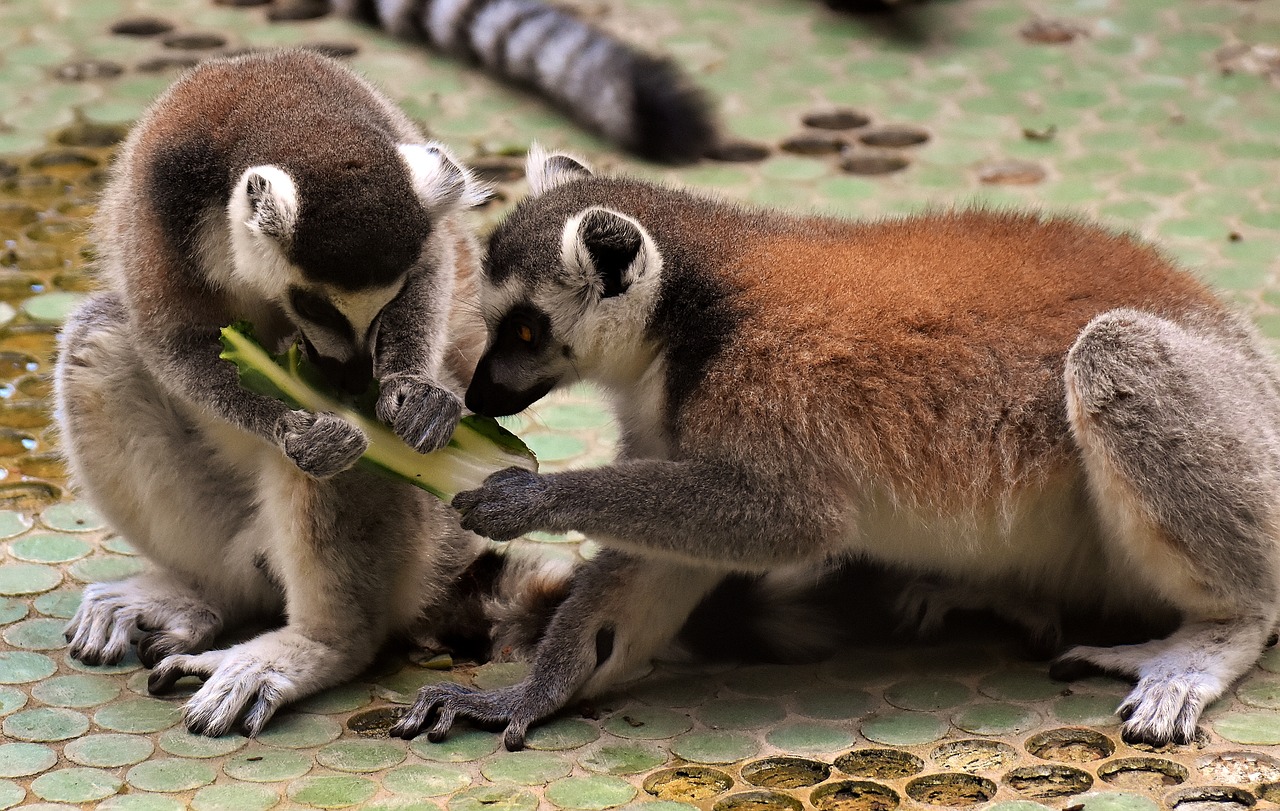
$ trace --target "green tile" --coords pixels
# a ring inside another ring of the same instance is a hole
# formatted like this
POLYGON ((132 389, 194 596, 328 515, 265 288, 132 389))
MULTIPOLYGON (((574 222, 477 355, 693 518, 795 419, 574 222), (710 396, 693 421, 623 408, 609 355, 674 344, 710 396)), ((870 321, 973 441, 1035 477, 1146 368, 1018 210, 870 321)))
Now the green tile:
POLYGON ((57 671, 57 664, 51 657, 42 654, 20 651, 0 651, 0 684, 18 684, 40 680, 57 671))
POLYGON ((371 772, 378 771, 397 765, 404 760, 407 754, 405 744, 399 741, 367 740, 343 740, 327 745, 316 752, 316 760, 319 764, 339 771, 350 772, 371 772))
POLYGON ((0 780, 0 809, 6 809, 15 806, 23 800, 26 796, 26 790, 20 785, 12 781, 6 780, 0 780))
POLYGON ((296 751, 268 749, 256 747, 249 750, 241 750, 227 760, 222 767, 225 774, 237 780, 259 783, 271 783, 299 778, 308 773, 312 767, 312 758, 296 751))
POLYGON ((68 709, 44 707, 19 711, 5 718, 2 727, 4 733, 11 738, 22 741, 43 742, 61 741, 77 737, 89 729, 89 719, 82 714, 68 709))
POLYGON ((638 774, 656 769, 667 762, 668 756, 664 750, 658 746, 631 742, 605 743, 593 752, 577 760, 583 767, 594 772, 619 775, 638 774))
POLYGON ((104 799, 118 792, 124 782, 120 778, 104 770, 76 767, 49 772, 35 779, 31 784, 31 791, 37 796, 50 802, 85 803, 104 799))
POLYGON ((121 700, 100 709, 94 716, 94 722, 103 728, 119 732, 132 733, 142 733, 159 732, 177 724, 181 717, 181 708, 179 704, 152 698, 141 697, 121 700))
POLYGON ((573 764, 564 757, 547 752, 529 751, 499 753, 486 761, 481 767, 481 772, 485 778, 495 783, 509 783, 533 786, 544 785, 567 775, 573 770, 573 764))
POLYGON ((50 529, 67 532, 89 532, 105 528, 105 522, 92 507, 82 502, 68 502, 49 507, 41 513, 40 518, 41 523, 50 529))
POLYGON ((10 510, 0 510, 0 540, 18 536, 33 526, 34 520, 28 515, 24 513, 10 510))
POLYGON ((207 786, 200 789, 193 796, 190 807, 196 811, 265 811, 279 803, 279 796, 273 789, 259 785, 237 785, 225 784, 207 786))
POLYGON ((276 715, 257 737, 258 742, 270 746, 297 749, 308 748, 323 745, 336 739, 341 735, 342 727, 337 721, 324 716, 300 713, 276 715))
POLYGON ((27 603, 18 600, 6 598, 0 598, 0 625, 4 625, 12 623, 22 619, 29 613, 29 607, 27 603))
POLYGON ((1063 722, 1089 726, 1101 726, 1119 724, 1119 719, 1114 715, 1119 702, 1116 697, 1085 694, 1075 694, 1058 699, 1053 703, 1052 710, 1054 716, 1063 722))
POLYGON ((690 762, 715 764, 736 762, 753 756, 758 752, 759 746, 753 737, 744 733, 728 731, 698 731, 688 733, 674 740, 671 744, 671 752, 690 762))
POLYGON ((598 811, 624 804, 634 798, 636 790, 632 785, 618 778, 602 775, 567 778, 550 785, 546 791, 546 798, 557 807, 567 809, 586 809, 590 811, 598 811))
POLYGON ((853 744, 855 737, 851 728, 812 722, 790 722, 775 726, 765 734, 766 741, 782 751, 806 754, 831 753, 847 748, 853 744))
POLYGON ((1033 710, 1015 704, 995 703, 979 703, 967 706, 952 716, 952 723, 958 728, 974 735, 999 736, 1013 735, 1033 729, 1041 722, 1041 716, 1033 710))
POLYGON ((1250 711, 1251 712, 1232 712, 1226 713, 1212 721, 1212 727, 1220 736, 1236 744, 1249 745, 1270 746, 1280 744, 1280 718, 1275 713, 1250 711))
POLYGON ((894 746, 906 746, 928 743, 939 739, 945 735, 949 726, 946 721, 937 718, 930 714, 915 712, 886 712, 877 714, 862 723, 861 732, 866 738, 877 743, 894 746))
POLYGON ((695 714, 700 721, 710 727, 720 729, 749 729, 774 724, 786 717, 786 711, 778 702, 761 699, 743 698, 741 699, 718 699, 704 704, 695 714))
POLYGON ((288 797, 299 804, 320 808, 343 808, 359 805, 371 799, 377 790, 377 784, 367 778, 355 776, 324 775, 301 778, 290 783, 287 790, 288 797))
POLYGON ((58 755, 51 747, 33 743, 0 743, 0 778, 25 777, 41 773, 51 768, 57 763, 58 755))
POLYGON ((970 690, 963 685, 949 680, 933 678, 919 678, 899 682, 886 689, 884 693, 884 699, 900 709, 920 711, 933 711, 954 707, 966 701, 971 695, 970 690))
POLYGON ((650 707, 632 707, 612 715, 603 722, 603 729, 621 738, 652 740, 671 738, 689 730, 692 726, 692 722, 686 714, 676 711, 650 707))
POLYGON ((140 736, 110 733, 86 735, 64 745, 63 753, 68 759, 81 765, 105 768, 114 768, 131 765, 142 761, 151 756, 154 746, 150 740, 140 736))
POLYGON ((27 695, 17 688, 8 686, 0 686, 0 716, 6 715, 22 708, 27 702, 27 695))
POLYGON ((55 706, 74 708, 80 708, 96 706, 112 700, 120 693, 120 685, 108 677, 93 675, 68 675, 45 680, 35 686, 32 690, 32 695, 45 703, 55 706))
POLYGON ((244 748, 249 739, 239 734, 227 734, 217 737, 192 734, 181 726, 174 726, 162 733, 157 739, 158 746, 167 753, 183 758, 212 758, 225 756, 244 748))
POLYGON ((600 733, 597 725, 578 720, 561 718, 535 728, 526 737, 526 747, 537 750, 562 750, 578 748, 597 739, 600 733))
POLYGON ((431 743, 424 735, 410 741, 410 750, 417 756, 427 760, 446 762, 466 762, 478 760, 496 751, 501 743, 500 737, 492 733, 469 729, 453 730, 445 741, 438 743, 431 743))
POLYGON ((448 811, 535 811, 539 804, 538 797, 529 791, 518 786, 502 785, 491 785, 474 787, 455 794, 448 802, 448 811))
POLYGON ((90 553, 93 548, 90 544, 81 539, 70 536, 45 533, 35 533, 12 542, 9 547, 12 555, 17 559, 33 563, 63 563, 79 559, 90 553))
POLYGON ((6 628, 0 636, 7 643, 15 647, 31 650, 50 650, 63 648, 67 644, 63 634, 66 624, 62 619, 38 618, 21 621, 6 628))
POLYGON ((22 563, 9 563, 0 566, 0 595, 7 596, 33 595, 51 590, 62 581, 62 573, 57 569, 50 566, 22 563))
POLYGON ((410 764, 393 769, 383 776, 381 783, 385 788, 397 794, 412 797, 437 797, 447 795, 466 788, 472 781, 471 776, 461 768, 429 764, 410 764))
POLYGON ((129 769, 124 777, 130 786, 143 791, 169 793, 188 791, 212 783, 216 777, 216 772, 213 767, 201 761, 175 758, 148 760, 129 769))

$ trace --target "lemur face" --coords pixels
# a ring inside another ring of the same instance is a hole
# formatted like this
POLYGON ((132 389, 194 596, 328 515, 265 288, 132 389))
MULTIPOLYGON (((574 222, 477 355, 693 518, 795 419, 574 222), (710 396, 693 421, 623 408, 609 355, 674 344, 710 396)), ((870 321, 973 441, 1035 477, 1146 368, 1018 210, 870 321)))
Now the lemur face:
POLYGON ((560 155, 546 156, 536 149, 531 152, 528 174, 533 192, 493 233, 483 267, 481 302, 491 337, 466 394, 466 407, 482 415, 501 416, 518 413, 558 386, 584 379, 604 380, 626 374, 645 353, 645 328, 655 297, 662 257, 642 225, 632 217, 599 205, 576 206, 566 195, 549 195, 553 188, 591 175, 577 160, 560 155))
POLYGON ((438 144, 411 145, 351 160, 352 177, 310 178, 301 190, 295 178, 277 165, 259 165, 244 171, 229 203, 235 278, 283 311, 297 330, 310 359, 332 384, 352 393, 362 393, 372 382, 380 314, 405 286, 412 274, 432 272, 425 248, 435 221, 457 209, 475 205, 487 198, 488 188, 479 183, 438 144))

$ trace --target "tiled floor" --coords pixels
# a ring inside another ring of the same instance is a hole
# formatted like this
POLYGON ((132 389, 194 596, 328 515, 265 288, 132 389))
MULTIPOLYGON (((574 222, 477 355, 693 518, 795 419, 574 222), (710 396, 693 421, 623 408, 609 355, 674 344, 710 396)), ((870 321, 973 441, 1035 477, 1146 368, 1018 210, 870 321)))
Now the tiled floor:
MULTIPOLYGON (((1063 686, 996 638, 967 635, 936 643, 849 651, 824 664, 795 667, 659 667, 645 679, 535 731, 525 753, 504 753, 491 733, 465 731, 440 744, 386 739, 389 712, 427 682, 453 678, 490 686, 518 678, 516 665, 443 669, 392 658, 357 682, 311 699, 278 717, 258 739, 192 737, 178 725, 181 698, 149 698, 139 663, 89 668, 65 656, 61 630, 85 583, 130 575, 144 564, 64 487, 47 407, 55 326, 91 282, 83 227, 115 139, 183 63, 230 48, 302 43, 352 46, 351 63, 388 89, 430 132, 500 175, 533 138, 583 152, 599 166, 643 173, 753 202, 869 217, 971 201, 1074 211, 1153 237, 1245 308, 1273 340, 1280 336, 1280 7, 1266 0, 957 0, 931 3, 900 28, 838 16, 814 0, 611 0, 580 4, 604 24, 674 53, 716 96, 730 132, 768 148, 763 161, 704 163, 676 170, 640 165, 581 132, 536 100, 456 64, 336 18, 268 24, 264 10, 195 0, 0 0, 0 504, 0 717, 0 808, 43 803, 110 808, 441 807, 455 811, 607 808, 645 802, 649 811, 673 811, 682 800, 703 808, 889 811, 900 805, 1035 807, 1138 811, 1163 804, 1190 811, 1280 804, 1280 652, 1273 650, 1234 693, 1208 711, 1199 743, 1150 753, 1122 744, 1113 710, 1126 686, 1103 678, 1063 686), (870 123, 841 130, 804 126, 805 117, 844 109, 864 115, 870 123), (173 27, 146 36, 111 34, 113 24, 156 16, 173 27)), ((515 425, 550 469, 606 459, 615 432, 588 391, 540 405, 515 425)), ((540 538, 547 553, 577 555, 578 539, 540 538)), ((523 191, 519 180, 501 185, 509 200, 523 191)))

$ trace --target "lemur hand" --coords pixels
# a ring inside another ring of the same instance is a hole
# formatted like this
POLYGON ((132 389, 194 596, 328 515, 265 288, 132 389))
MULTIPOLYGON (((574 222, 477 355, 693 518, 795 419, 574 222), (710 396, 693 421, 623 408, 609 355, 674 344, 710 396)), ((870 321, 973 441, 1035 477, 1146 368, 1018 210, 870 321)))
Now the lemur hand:
POLYGON ((420 453, 427 453, 444 447, 449 441, 462 416, 462 404, 458 397, 426 377, 407 374, 389 375, 380 381, 380 393, 376 408, 377 417, 390 426, 401 439, 420 453))
POLYGON ((287 456, 304 472, 316 478, 327 478, 351 467, 365 451, 369 441, 360 429, 337 415, 326 413, 316 414, 304 411, 289 411, 281 418, 276 430, 276 441, 287 456))
POLYGON ((544 525, 551 505, 551 499, 546 479, 540 475, 521 468, 512 467, 490 475, 479 489, 458 493, 450 503, 461 515, 461 526, 465 529, 498 541, 509 541, 529 531, 548 528, 544 525))

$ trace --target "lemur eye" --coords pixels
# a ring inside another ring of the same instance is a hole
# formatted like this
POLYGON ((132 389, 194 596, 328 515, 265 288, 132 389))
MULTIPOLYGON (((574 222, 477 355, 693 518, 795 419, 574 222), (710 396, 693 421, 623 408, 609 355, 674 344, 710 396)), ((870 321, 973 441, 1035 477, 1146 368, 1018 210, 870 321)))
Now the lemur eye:
POLYGON ((350 322, 333 304, 315 293, 295 288, 290 291, 290 302, 295 313, 300 317, 316 325, 344 334, 351 332, 350 322))
POLYGON ((533 343, 533 332, 532 328, 524 324, 520 324, 517 329, 517 334, 520 339, 521 340, 527 343, 533 343))

